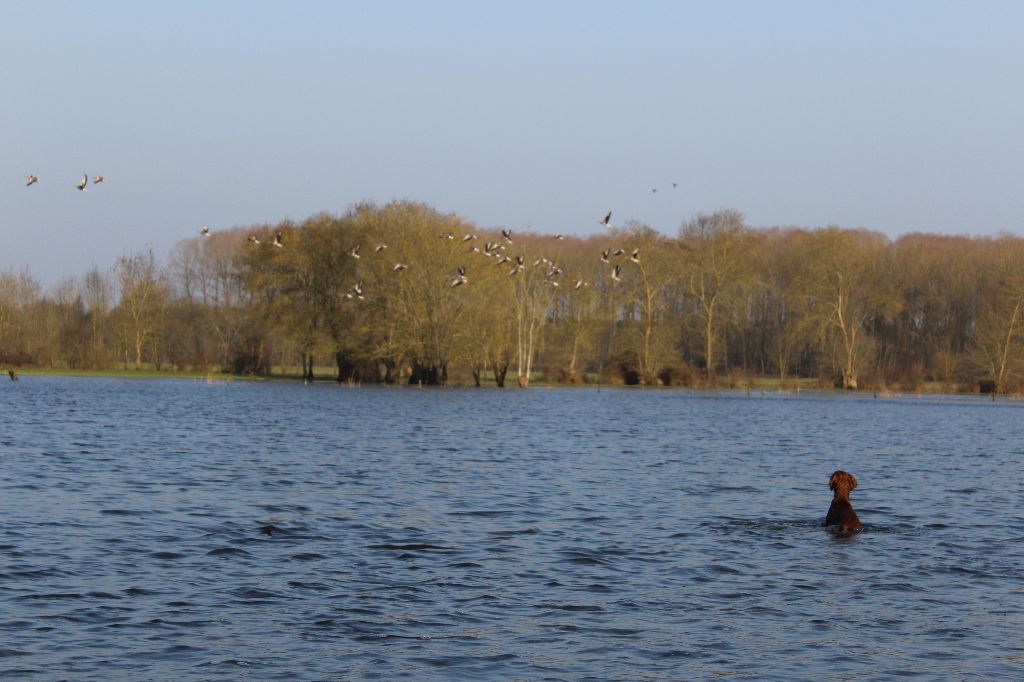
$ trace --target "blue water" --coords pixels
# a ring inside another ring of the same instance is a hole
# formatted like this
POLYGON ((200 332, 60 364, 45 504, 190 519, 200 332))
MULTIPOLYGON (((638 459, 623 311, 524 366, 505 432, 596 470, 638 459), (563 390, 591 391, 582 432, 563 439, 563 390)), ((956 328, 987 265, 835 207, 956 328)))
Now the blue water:
POLYGON ((75 679, 530 679, 995 679, 1024 678, 1024 404, 973 399, 875 400, 870 396, 705 394, 671 390, 422 390, 253 383, 41 378, 0 383, 0 679, 75 679), (836 538, 820 526, 830 501, 827 479, 839 467, 861 481, 851 497, 865 529, 853 538, 836 538))

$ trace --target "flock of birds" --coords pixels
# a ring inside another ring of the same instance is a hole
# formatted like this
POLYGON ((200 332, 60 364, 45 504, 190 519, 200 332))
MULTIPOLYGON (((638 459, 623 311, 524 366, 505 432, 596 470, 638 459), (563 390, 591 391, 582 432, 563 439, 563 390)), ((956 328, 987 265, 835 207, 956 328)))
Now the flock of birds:
MULTIPOLYGON (((526 268, 525 256, 521 255, 511 256, 505 253, 508 245, 513 243, 512 231, 508 229, 501 229, 502 241, 485 243, 482 248, 471 244, 466 253, 480 253, 486 257, 495 259, 495 265, 512 264, 507 276, 515 276, 526 268)), ((560 283, 556 278, 563 273, 563 269, 544 256, 533 262, 533 267, 544 266, 546 270, 544 281, 552 287, 559 287, 560 283)), ((612 259, 626 254, 622 248, 603 250, 599 259, 603 263, 613 265, 609 278, 616 283, 621 282, 621 265, 612 263, 612 259)), ((469 283, 465 266, 459 266, 454 274, 448 276, 446 281, 452 289, 469 283)), ((342 295, 345 300, 365 300, 365 291, 362 282, 357 282, 350 291, 342 295)), ((361 244, 357 244, 348 250, 346 255, 354 259, 361 259, 361 244)), ((284 248, 283 233, 278 231, 271 242, 272 246, 284 248)), ((597 222, 607 228, 611 228, 612 210, 597 222)), ((632 263, 639 264, 639 248, 634 248, 628 257, 632 263)), ((461 237, 460 242, 466 243, 478 240, 477 234, 469 233, 461 237)), ((408 265, 397 261, 391 269, 397 273, 408 269, 408 265)), ((584 279, 575 279, 573 286, 574 291, 589 285, 584 279)), ((254 246, 262 243, 257 234, 251 234, 246 240, 254 246)), ((379 254, 389 247, 384 243, 377 243, 372 251, 379 254)), ((454 240, 456 236, 448 231, 437 235, 441 239, 454 240)), ((203 226, 199 234, 207 238, 212 235, 209 226, 203 226)), ((559 233, 552 236, 554 240, 565 240, 565 235, 559 233)))
MULTIPOLYGON (((90 181, 88 173, 83 175, 79 182, 71 185, 80 191, 85 191, 90 181)), ((39 176, 31 174, 26 177, 26 187, 30 187, 38 183, 39 183, 39 176)), ((102 175, 95 175, 92 179, 92 184, 95 185, 105 183, 105 177, 102 175)))
MULTIPOLYGON (((511 256, 505 253, 508 244, 513 244, 512 230, 501 229, 502 242, 485 242, 482 249, 472 244, 466 253, 481 253, 486 257, 495 259, 495 265, 513 264, 507 275, 514 276, 526 269, 525 257, 521 255, 511 256)), ((559 287, 558 276, 562 274, 562 269, 544 256, 533 262, 533 267, 542 266, 546 267, 545 282, 553 287, 559 287)), ((610 259, 625 255, 623 248, 602 251, 600 259, 602 263, 613 265, 610 275, 613 282, 621 282, 621 266, 610 259)), ((448 276, 447 281, 450 287, 455 288, 469 283, 465 266, 459 266, 456 273, 448 276)), ((365 300, 363 285, 359 282, 353 286, 352 291, 343 295, 346 300, 365 300)), ((90 181, 89 174, 84 174, 79 182, 71 186, 85 192, 90 181)), ((275 247, 284 248, 283 233, 278 230, 270 243, 275 247)), ((606 228, 611 229, 612 210, 596 222, 606 228)), ((357 244, 348 251, 346 255, 359 260, 361 246, 357 244)), ((26 177, 26 186, 30 187, 40 182, 38 176, 31 174, 26 177)), ((258 245, 262 243, 258 235, 252 234, 246 239, 250 244, 258 245)), ((408 269, 408 265, 397 261, 391 270, 398 272, 408 269)), ((462 244, 479 239, 476 234, 466 234, 461 239, 462 244)), ((574 291, 589 285, 582 278, 574 281, 574 291)), ((639 249, 634 249, 628 259, 639 265, 639 249)), ((94 175, 91 184, 96 185, 106 182, 104 175, 94 175)), ((199 234, 208 239, 212 234, 208 226, 203 226, 199 234)), ((376 254, 388 249, 386 244, 378 243, 373 250, 376 254)), ((456 236, 447 232, 439 235, 441 239, 454 240, 456 236)), ((564 234, 556 234, 552 236, 556 241, 565 239, 564 234)), ((672 187, 676 188, 679 184, 672 181, 672 187)), ((658 188, 652 188, 652 193, 657 193, 658 188)))
MULTIPOLYGON (((526 268, 526 256, 506 254, 509 245, 513 243, 512 230, 501 229, 501 241, 487 242, 481 247, 471 243, 466 253, 479 253, 486 257, 495 259, 495 265, 511 264, 508 276, 515 276, 526 268)), ((556 288, 560 286, 557 277, 563 273, 563 269, 545 257, 540 257, 532 263, 533 267, 543 266, 546 270, 544 280, 546 284, 556 288)), ((603 250, 600 259, 602 263, 613 265, 609 275, 613 282, 621 282, 621 264, 612 263, 613 258, 624 256, 626 252, 620 248, 603 250)), ((454 274, 449 275, 446 280, 449 287, 454 288, 469 284, 466 267, 460 265, 454 274)), ((342 295, 345 300, 365 300, 365 291, 362 282, 357 282, 350 291, 342 295)), ((346 255, 354 259, 361 259, 361 244, 357 244, 348 250, 346 255)), ((627 258, 634 264, 640 264, 639 248, 634 248, 627 258)), ((470 233, 462 236, 460 242, 466 243, 478 240, 477 234, 470 233)), ((590 285, 584 279, 576 279, 573 284, 573 289, 577 290, 590 285)), ((407 269, 409 265, 397 261, 391 269, 397 273, 407 269)), ((612 212, 609 211, 603 219, 597 222, 609 228, 612 212)), ((274 246, 283 247, 282 233, 278 231, 273 242, 274 246)), ((389 247, 384 243, 377 243, 373 249, 374 253, 381 253, 389 247)), ((455 235, 449 232, 445 232, 438 235, 440 239, 455 240, 455 235)), ((261 243, 257 235, 253 234, 248 237, 249 242, 257 245, 261 243)), ((552 238, 556 240, 565 240, 565 234, 555 234, 552 238)), ((205 227, 200 231, 203 236, 210 236, 209 228, 205 227)))

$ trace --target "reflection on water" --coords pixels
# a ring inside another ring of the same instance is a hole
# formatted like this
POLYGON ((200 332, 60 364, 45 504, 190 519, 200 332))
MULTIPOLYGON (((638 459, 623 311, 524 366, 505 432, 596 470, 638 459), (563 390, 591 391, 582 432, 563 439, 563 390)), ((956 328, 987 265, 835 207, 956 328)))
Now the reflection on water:
POLYGON ((786 396, 658 391, 409 390, 268 384, 27 378, 0 386, 0 580, 0 679, 325 679, 352 678, 688 679, 727 676, 756 679, 1014 678, 1024 671, 1024 525, 1019 501, 1024 493, 1024 406, 975 400, 877 400, 844 396, 786 396), (866 529, 854 538, 834 538, 819 525, 829 505, 828 475, 840 467, 861 480, 851 499, 866 529))

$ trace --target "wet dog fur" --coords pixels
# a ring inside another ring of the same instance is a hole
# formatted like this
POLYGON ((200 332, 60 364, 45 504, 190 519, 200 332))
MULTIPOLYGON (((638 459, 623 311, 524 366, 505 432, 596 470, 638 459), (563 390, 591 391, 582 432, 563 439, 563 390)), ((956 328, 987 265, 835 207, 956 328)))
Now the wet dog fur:
POLYGON ((836 531, 844 533, 851 533, 861 530, 861 525, 850 501, 850 492, 857 487, 857 480, 853 475, 841 470, 836 470, 829 479, 829 488, 834 491, 834 496, 828 511, 824 524, 826 526, 836 526, 836 531))

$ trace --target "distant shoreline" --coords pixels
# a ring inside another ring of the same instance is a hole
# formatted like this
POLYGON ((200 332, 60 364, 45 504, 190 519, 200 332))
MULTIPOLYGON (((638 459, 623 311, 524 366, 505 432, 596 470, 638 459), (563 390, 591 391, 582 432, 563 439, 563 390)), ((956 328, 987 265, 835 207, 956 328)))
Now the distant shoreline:
MULTIPOLYGON (((603 389, 718 392, 736 394, 774 394, 778 395, 819 394, 872 396, 878 399, 896 399, 943 395, 995 400, 1002 402, 1024 401, 1024 396, 1017 394, 985 394, 974 391, 957 390, 954 386, 931 381, 919 390, 894 388, 849 390, 822 386, 817 379, 806 378, 790 380, 794 383, 781 388, 778 377, 752 377, 747 380, 749 385, 733 385, 685 386, 627 385, 619 383, 571 383, 533 379, 529 385, 529 389, 603 389)), ((218 372, 177 371, 142 369, 75 370, 71 369, 10 368, 14 370, 19 378, 38 377, 69 377, 123 379, 165 379, 202 381, 214 383, 247 382, 303 382, 300 367, 281 368, 267 376, 241 375, 218 372)), ((327 385, 338 384, 354 386, 402 388, 453 389, 475 388, 472 381, 450 380, 447 385, 419 387, 405 382, 389 384, 375 382, 337 383, 334 374, 317 374, 313 383, 327 385)), ((517 391, 519 386, 509 383, 502 390, 517 391)), ((492 381, 482 383, 481 388, 498 388, 492 381)))

